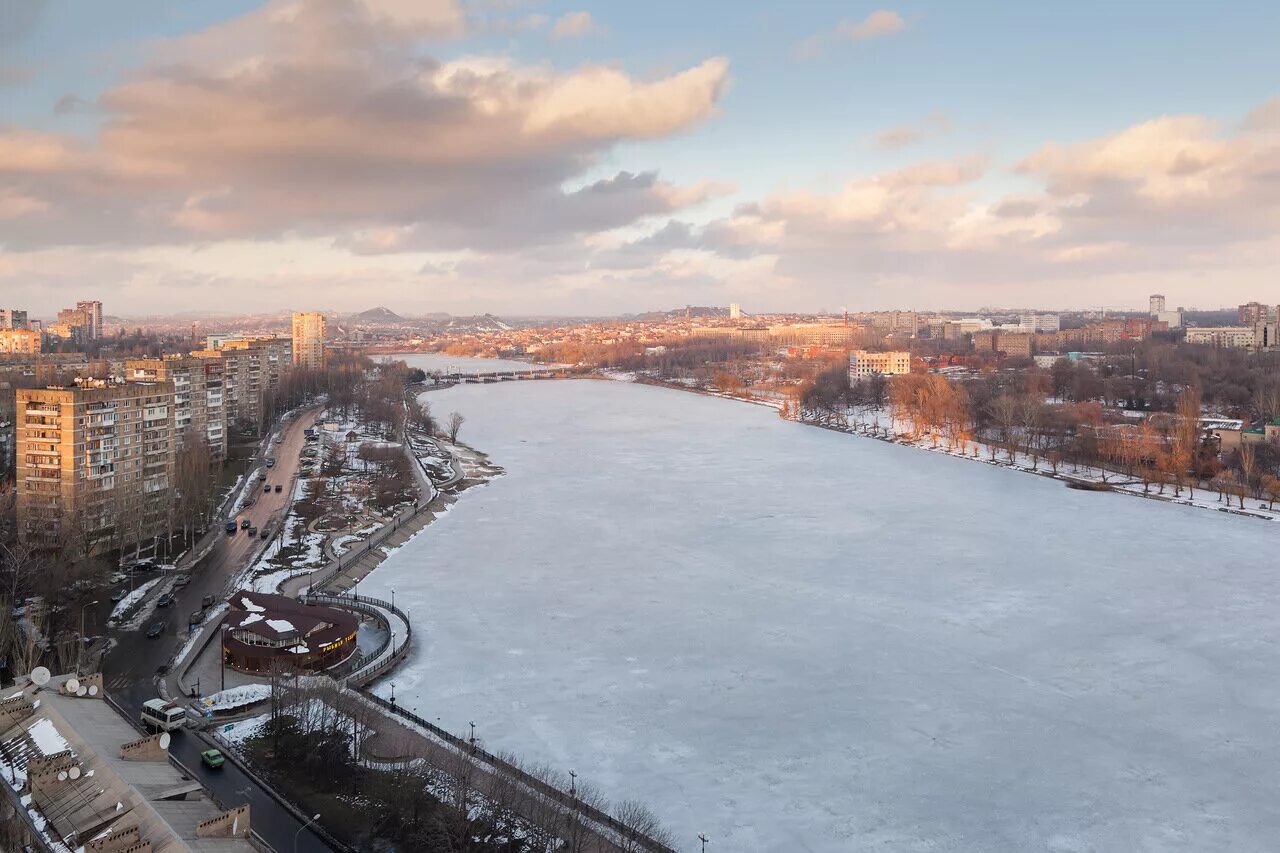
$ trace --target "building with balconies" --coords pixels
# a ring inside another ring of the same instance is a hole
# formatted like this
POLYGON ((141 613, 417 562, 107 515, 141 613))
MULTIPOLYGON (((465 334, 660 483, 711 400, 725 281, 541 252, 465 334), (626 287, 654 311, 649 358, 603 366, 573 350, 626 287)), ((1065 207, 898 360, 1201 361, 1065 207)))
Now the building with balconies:
POLYGON ((173 499, 175 448, 173 411, 174 387, 173 382, 110 382, 89 380, 70 387, 17 390, 15 398, 17 515, 19 537, 42 548, 68 548, 88 554, 153 542, 167 535, 173 499))
POLYGON ((223 392, 223 365, 221 361, 190 356, 175 355, 157 359, 137 359, 124 362, 126 379, 137 381, 171 381, 174 386, 173 409, 174 433, 180 449, 192 441, 202 441, 207 444, 211 460, 217 464, 226 458, 227 450, 226 415, 223 392))

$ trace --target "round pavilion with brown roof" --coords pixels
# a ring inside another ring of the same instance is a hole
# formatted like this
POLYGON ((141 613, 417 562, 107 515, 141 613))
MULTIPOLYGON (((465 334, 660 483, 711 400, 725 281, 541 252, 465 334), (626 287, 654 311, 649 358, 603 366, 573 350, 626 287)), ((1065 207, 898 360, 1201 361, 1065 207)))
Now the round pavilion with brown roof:
POLYGON ((356 635, 360 619, 350 612, 327 606, 302 603, 283 595, 242 591, 231 596, 229 611, 223 622, 223 654, 225 663, 235 669, 247 672, 270 672, 279 663, 289 667, 317 671, 331 668, 347 659, 357 651, 356 635))

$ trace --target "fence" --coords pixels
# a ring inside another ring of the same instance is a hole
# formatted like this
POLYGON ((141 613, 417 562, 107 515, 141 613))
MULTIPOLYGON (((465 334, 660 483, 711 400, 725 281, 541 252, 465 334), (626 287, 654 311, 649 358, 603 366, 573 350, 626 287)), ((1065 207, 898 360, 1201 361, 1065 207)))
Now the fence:
POLYGON ((412 625, 408 615, 391 603, 380 599, 353 594, 335 595, 320 593, 309 593, 303 597, 307 603, 327 604, 367 612, 376 612, 381 609, 394 613, 405 625, 404 635, 388 657, 383 657, 394 636, 394 630, 372 651, 352 661, 344 662, 326 672, 330 677, 357 684, 362 684, 374 680, 401 661, 408 652, 412 635, 412 625))
POLYGON ((477 746, 473 743, 441 728, 366 689, 361 688, 361 693, 376 705, 398 716, 408 720, 458 749, 488 763, 496 770, 516 780, 530 789, 552 800, 567 810, 573 810, 624 839, 640 845, 639 849, 656 853, 678 853, 673 849, 652 839, 645 837, 632 828, 626 826, 605 812, 578 799, 477 746))

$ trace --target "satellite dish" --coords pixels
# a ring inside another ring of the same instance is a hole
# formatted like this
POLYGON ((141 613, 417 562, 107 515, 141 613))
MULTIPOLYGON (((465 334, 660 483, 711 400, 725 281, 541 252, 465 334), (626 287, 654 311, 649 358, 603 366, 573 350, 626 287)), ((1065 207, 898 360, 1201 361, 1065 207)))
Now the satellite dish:
POLYGON ((81 777, 81 770, 79 766, 72 766, 68 771, 68 775, 71 780, 75 780, 81 777))
POLYGON ((47 684, 51 678, 51 674, 48 668, 42 666, 38 666, 31 671, 30 676, 33 683, 41 687, 47 684))
POLYGON ((80 684, 77 678, 71 677, 65 683, 65 691, 72 694, 76 694, 80 687, 80 684))
POLYGON ((167 750, 171 742, 171 735, 167 732, 160 734, 159 743, 160 748, 167 750))
POLYGON ((59 771, 57 775, 58 781, 66 781, 68 777, 67 771, 59 771))
POLYGON ((79 685, 76 694, 79 697, 83 697, 87 695, 88 689, 83 685, 79 685))
POLYGON ((96 696, 98 692, 98 687, 95 685, 90 685, 88 688, 88 696, 92 697, 96 696))

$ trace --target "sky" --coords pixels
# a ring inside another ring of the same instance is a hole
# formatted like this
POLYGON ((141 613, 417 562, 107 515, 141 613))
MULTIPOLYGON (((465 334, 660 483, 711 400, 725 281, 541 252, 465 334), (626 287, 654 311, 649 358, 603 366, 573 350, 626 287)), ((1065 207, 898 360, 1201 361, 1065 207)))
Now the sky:
POLYGON ((520 0, 114 0, 0 0, 0 303, 45 316, 79 299, 102 299, 109 313, 128 316, 191 311, 361 310, 382 304, 400 313, 605 314, 739 302, 747 312, 1005 307, 1140 308, 1157 291, 1172 304, 1209 308, 1280 297, 1280 4, 1266 2, 917 2, 524 2, 520 0))

